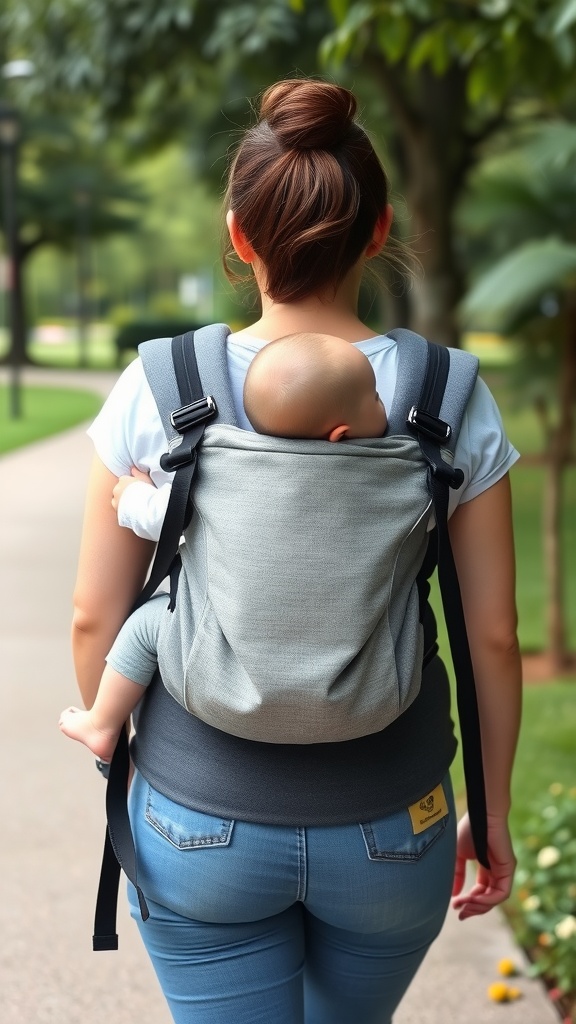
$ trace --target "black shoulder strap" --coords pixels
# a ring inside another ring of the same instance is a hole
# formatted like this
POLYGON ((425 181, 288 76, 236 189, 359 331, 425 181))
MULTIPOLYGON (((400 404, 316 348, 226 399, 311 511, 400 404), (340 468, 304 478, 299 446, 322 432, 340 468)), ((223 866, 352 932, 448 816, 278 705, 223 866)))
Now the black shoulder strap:
POLYGON ((456 679, 457 702, 462 738, 462 747, 468 806, 472 836, 477 858, 482 865, 489 868, 487 840, 487 814, 479 715, 476 688, 456 567, 451 546, 448 525, 448 499, 450 487, 460 487, 463 481, 462 471, 454 468, 444 457, 442 449, 448 447, 452 439, 450 425, 439 418, 450 372, 451 351, 444 347, 428 343, 428 356, 425 375, 418 400, 408 413, 407 428, 416 436, 429 467, 429 484, 434 506, 438 546, 438 577, 456 679))
MULTIPOLYGON (((178 550, 180 538, 191 513, 190 496, 197 464, 197 452, 207 421, 218 413, 212 397, 204 395, 196 361, 193 332, 172 339, 171 353, 181 406, 170 414, 172 425, 180 438, 180 443, 172 446, 166 457, 166 468, 175 470, 169 501, 154 560, 146 585, 134 605, 132 611, 144 604, 168 575, 173 575, 179 559, 178 550)), ((142 920, 147 920, 149 913, 144 896, 138 884, 136 854, 129 820, 126 800, 130 760, 127 729, 123 729, 110 764, 106 795, 107 828, 96 905, 93 940, 93 951, 117 949, 116 915, 120 870, 123 870, 136 889, 142 920)))

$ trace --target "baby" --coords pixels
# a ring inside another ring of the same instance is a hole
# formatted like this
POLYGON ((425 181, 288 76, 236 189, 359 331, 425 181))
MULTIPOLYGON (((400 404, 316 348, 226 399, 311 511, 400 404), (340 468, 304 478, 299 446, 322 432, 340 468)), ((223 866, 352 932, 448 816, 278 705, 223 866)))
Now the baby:
MULTIPOLYGON (((374 372, 368 359, 352 344, 334 336, 309 333, 299 333, 286 336, 265 345, 253 359, 246 375, 243 398, 246 414, 257 432, 279 437, 320 439, 336 443, 344 439, 383 436, 387 425, 386 412, 377 392, 374 372)), ((157 669, 158 636, 167 611, 167 594, 158 594, 131 615, 122 628, 108 656, 94 705, 88 712, 71 706, 61 713, 59 727, 66 735, 82 742, 101 760, 110 761, 120 732, 157 669)), ((145 501, 151 481, 147 475, 134 469, 133 476, 122 476, 114 489, 113 504, 118 511, 125 490, 138 482, 145 485, 140 491, 145 501)), ((165 511, 166 503, 156 503, 156 510, 165 511)), ((181 690, 172 694, 181 701, 181 690)), ((150 508, 145 513, 150 520, 150 508)))
POLYGON ((352 344, 334 336, 308 333, 299 333, 286 336, 265 345, 253 359, 246 376, 243 399, 246 415, 257 432, 279 437, 321 439, 336 442, 346 438, 379 437, 384 434, 387 424, 386 413, 377 392, 374 372, 367 357, 352 344))

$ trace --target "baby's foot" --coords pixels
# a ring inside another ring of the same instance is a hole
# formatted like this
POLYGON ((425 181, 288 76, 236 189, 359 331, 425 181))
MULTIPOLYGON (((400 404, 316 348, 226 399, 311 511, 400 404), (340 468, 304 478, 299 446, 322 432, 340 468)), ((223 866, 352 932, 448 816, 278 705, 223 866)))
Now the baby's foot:
POLYGON ((104 761, 111 761, 119 734, 118 730, 111 730, 99 729, 94 725, 90 711, 86 711, 75 707, 69 707, 60 714, 59 725, 62 732, 69 737, 85 744, 95 756, 104 761))

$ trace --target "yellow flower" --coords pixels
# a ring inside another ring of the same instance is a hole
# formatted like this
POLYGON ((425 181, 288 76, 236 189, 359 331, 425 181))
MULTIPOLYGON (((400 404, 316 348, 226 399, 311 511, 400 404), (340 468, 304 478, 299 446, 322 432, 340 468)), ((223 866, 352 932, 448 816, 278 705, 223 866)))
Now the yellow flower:
POLYGON ((509 998, 509 988, 504 982, 496 982, 489 985, 487 992, 489 999, 496 1002, 506 1002, 509 998))
POLYGON ((508 959, 501 959, 497 965, 498 973, 503 976, 508 977, 516 975, 517 971, 516 967, 512 960, 508 959))
POLYGON ((512 987, 508 987, 508 996, 509 1000, 515 1000, 522 997, 522 993, 518 988, 512 987))
POLYGON ((538 867, 545 869, 554 866, 559 862, 561 855, 559 850, 553 846, 544 846, 539 852, 537 856, 537 861, 538 867))
POLYGON ((551 795, 557 796, 563 794, 564 788, 562 784, 558 782, 553 782, 549 787, 549 791, 551 795))
POLYGON ((572 938, 576 933, 576 918, 572 915, 568 915, 561 920, 554 928, 555 933, 558 938, 565 940, 572 938))
POLYGON ((526 912, 530 912, 539 909, 541 903, 540 898, 535 894, 533 894, 528 896, 523 900, 522 905, 522 909, 526 912))

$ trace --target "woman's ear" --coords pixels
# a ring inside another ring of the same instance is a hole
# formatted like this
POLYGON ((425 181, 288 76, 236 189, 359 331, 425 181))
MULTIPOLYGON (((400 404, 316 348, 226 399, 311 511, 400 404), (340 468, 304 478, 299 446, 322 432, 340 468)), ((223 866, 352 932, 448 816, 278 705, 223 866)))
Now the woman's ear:
POLYGON ((393 220, 394 213, 393 208, 389 203, 377 219, 372 238, 366 250, 366 257, 371 258, 377 255, 381 250, 385 244, 389 234, 393 220))
POLYGON ((240 260, 246 263, 253 263, 256 254, 237 222, 236 217, 233 211, 229 210, 226 216, 226 221, 232 245, 240 260))

